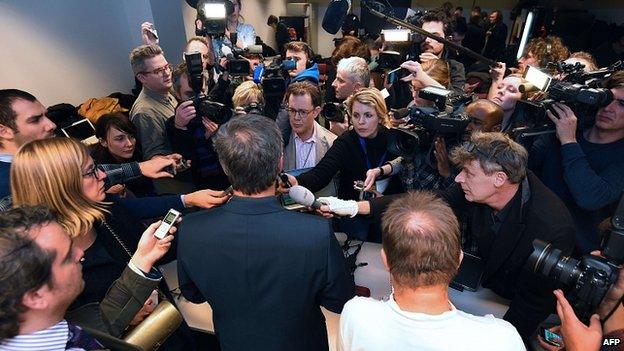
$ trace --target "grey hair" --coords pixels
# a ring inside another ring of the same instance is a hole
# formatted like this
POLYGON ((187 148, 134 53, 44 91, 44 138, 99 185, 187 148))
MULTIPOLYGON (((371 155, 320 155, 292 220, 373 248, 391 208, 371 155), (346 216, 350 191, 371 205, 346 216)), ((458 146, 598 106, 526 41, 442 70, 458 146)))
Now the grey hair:
POLYGON ((214 139, 214 145, 221 164, 233 188, 247 195, 257 194, 274 185, 280 168, 280 162, 283 151, 283 143, 281 134, 276 123, 268 118, 260 115, 250 114, 245 116, 235 117, 220 127, 214 139))
POLYGON ((365 59, 355 56, 351 56, 353 57, 344 58, 340 60, 337 66, 337 71, 344 71, 348 73, 349 78, 355 81, 359 81, 364 87, 369 87, 370 83, 370 71, 365 59))
POLYGON ((490 175, 495 172, 502 171, 506 173, 509 181, 515 184, 519 183, 526 177, 526 173, 528 154, 525 148, 511 139, 507 134, 490 132, 489 133, 479 132, 474 132, 471 136, 470 141, 466 142, 461 145, 454 148, 451 153, 450 159, 455 165, 459 167, 473 160, 478 160, 485 174, 490 175))
POLYGON ((163 54, 163 50, 157 45, 151 44, 153 45, 141 45, 137 47, 132 50, 129 57, 132 69, 135 75, 144 72, 146 69, 145 64, 145 60, 163 54))

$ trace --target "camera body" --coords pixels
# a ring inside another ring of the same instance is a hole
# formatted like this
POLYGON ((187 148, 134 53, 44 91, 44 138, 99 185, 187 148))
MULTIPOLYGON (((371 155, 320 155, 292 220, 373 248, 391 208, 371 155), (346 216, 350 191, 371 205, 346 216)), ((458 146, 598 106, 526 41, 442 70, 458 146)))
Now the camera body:
POLYGON ((601 245, 601 250, 604 257, 600 257, 587 254, 583 255, 580 260, 570 257, 563 256, 561 251, 550 244, 537 239, 533 243, 534 250, 527 262, 529 267, 536 273, 543 275, 560 282, 570 289, 565 294, 580 319, 588 321, 611 287, 618 279, 620 267, 624 261, 624 228, 622 221, 624 217, 624 197, 623 195, 612 219, 612 229, 604 235, 601 245))
POLYGON ((465 106, 474 99, 469 95, 453 95, 451 91, 436 87, 427 87, 420 90, 419 97, 434 102, 435 107, 409 107, 409 120, 406 127, 391 128, 388 138, 388 151, 406 157, 412 157, 418 153, 429 149, 436 136, 442 136, 447 141, 447 145, 451 145, 456 141, 461 139, 460 137, 464 132, 470 121, 464 110, 465 106))
POLYGON ((347 108, 344 103, 330 102, 326 102, 322 107, 321 114, 326 120, 334 122, 343 123, 345 120, 345 116, 348 116, 347 108))
POLYGON ((187 66, 187 71, 189 78, 189 83, 194 93, 192 100, 196 111, 196 117, 189 122, 189 128, 194 129, 203 126, 201 122, 201 117, 206 117, 216 124, 222 124, 228 121, 232 115, 232 111, 223 104, 211 101, 208 98, 203 92, 205 78, 203 74, 203 67, 201 59, 201 54, 198 52, 184 53, 184 55, 187 66))
POLYGON ((286 81, 284 77, 288 71, 295 70, 296 68, 296 62, 293 60, 283 60, 275 59, 267 65, 261 64, 256 67, 253 77, 255 82, 262 85, 264 95, 267 97, 283 96, 286 90, 286 81))

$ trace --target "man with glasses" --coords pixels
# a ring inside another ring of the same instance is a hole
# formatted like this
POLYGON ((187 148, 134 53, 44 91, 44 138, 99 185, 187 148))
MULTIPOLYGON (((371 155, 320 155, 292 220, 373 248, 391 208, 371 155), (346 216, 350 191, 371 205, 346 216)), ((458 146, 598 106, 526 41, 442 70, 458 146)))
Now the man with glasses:
POLYGON ((132 50, 130 57, 130 62, 136 78, 142 83, 143 87, 130 112, 131 121, 136 125, 143 154, 146 160, 158 155, 172 154, 172 149, 167 137, 165 123, 170 117, 175 115, 175 110, 178 103, 170 92, 172 85, 172 68, 165 58, 162 49, 156 45, 142 45, 132 50))
POLYGON ((314 167, 332 145, 337 136, 332 133, 323 127, 315 121, 321 110, 321 103, 322 97, 318 87, 308 82, 297 82, 290 85, 286 92, 285 98, 288 102, 287 111, 291 128, 293 132, 285 146, 284 155, 284 169, 297 169, 314 167))
MULTIPOLYGON (((490 133, 474 132, 469 140, 451 151, 450 160, 462 170, 455 178, 457 184, 442 194, 461 220, 465 220, 466 230, 462 235, 462 244, 464 251, 481 257, 484 263, 482 281, 482 286, 488 288, 503 297, 511 300, 509 309, 503 318, 513 324, 526 342, 537 327, 554 310, 555 298, 552 292, 559 284, 524 267, 533 250, 532 240, 537 239, 550 243, 568 257, 573 251, 575 230, 571 215, 559 198, 539 181, 526 167, 528 155, 525 149, 502 133, 490 133)), ((339 215, 350 213, 357 207, 359 214, 380 216, 395 196, 389 195, 367 201, 353 202, 331 199, 329 206, 321 209, 340 208, 339 215)))

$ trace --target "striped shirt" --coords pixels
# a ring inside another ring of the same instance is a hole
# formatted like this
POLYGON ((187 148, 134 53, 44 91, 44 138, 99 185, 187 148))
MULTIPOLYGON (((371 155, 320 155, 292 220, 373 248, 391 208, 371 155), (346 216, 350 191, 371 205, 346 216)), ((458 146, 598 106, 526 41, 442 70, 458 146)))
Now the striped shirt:
POLYGON ((27 351, 31 350, 36 351, 82 351, 85 349, 79 348, 65 348, 70 337, 69 329, 67 321, 63 320, 51 327, 34 333, 22 335, 18 335, 10 339, 5 340, 0 343, 0 350, 5 351, 27 351))

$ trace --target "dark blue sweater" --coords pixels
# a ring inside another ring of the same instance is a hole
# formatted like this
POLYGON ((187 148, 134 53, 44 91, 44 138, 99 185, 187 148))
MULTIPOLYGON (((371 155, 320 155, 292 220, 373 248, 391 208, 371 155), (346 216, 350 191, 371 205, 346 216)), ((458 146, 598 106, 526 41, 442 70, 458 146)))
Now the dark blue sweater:
POLYGON ((529 167, 539 176, 543 183, 563 200, 575 220, 577 228, 576 246, 585 253, 599 248, 600 239, 597 227, 599 223, 612 214, 624 188, 624 139, 616 142, 605 144, 597 144, 587 141, 581 133, 577 139, 578 143, 571 143, 561 146, 559 142, 554 135, 543 136, 534 143, 529 157, 529 167))
POLYGON ((0 199, 1 199, 10 195, 11 194, 10 185, 10 173, 11 163, 5 162, 0 162, 0 199))

